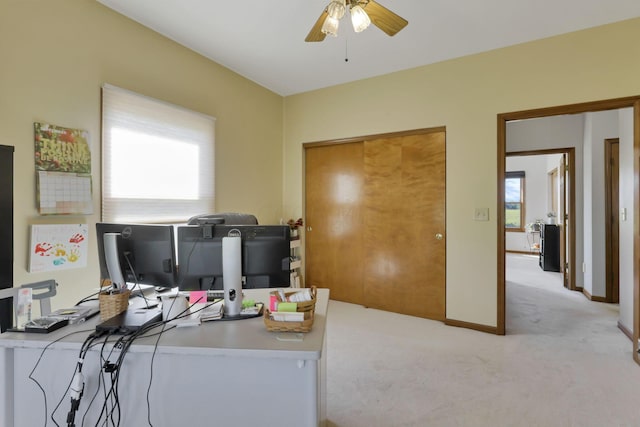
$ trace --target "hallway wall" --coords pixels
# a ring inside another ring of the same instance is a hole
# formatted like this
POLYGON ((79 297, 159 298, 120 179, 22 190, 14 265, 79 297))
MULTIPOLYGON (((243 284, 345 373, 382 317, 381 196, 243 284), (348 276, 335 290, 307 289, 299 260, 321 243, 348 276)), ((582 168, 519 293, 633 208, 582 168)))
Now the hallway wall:
POLYGON ((605 201, 605 175, 604 140, 608 138, 615 138, 619 136, 618 110, 585 114, 584 133, 584 207, 584 261, 585 271, 584 290, 594 297, 606 297, 606 283, 605 278, 606 268, 605 201))

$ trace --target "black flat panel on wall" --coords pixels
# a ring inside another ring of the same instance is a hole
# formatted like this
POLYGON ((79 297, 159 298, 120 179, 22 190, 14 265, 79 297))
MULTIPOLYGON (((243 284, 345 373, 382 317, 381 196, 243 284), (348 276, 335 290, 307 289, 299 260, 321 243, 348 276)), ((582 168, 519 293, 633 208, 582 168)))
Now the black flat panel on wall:
MULTIPOLYGON (((14 147, 0 145, 0 289, 13 287, 13 157, 14 147)), ((0 300, 0 329, 3 333, 7 328, 12 326, 12 299, 0 300)))
POLYGON ((540 245, 539 266, 545 271, 549 271, 560 272, 560 242, 559 229, 558 225, 542 224, 540 239, 540 245))

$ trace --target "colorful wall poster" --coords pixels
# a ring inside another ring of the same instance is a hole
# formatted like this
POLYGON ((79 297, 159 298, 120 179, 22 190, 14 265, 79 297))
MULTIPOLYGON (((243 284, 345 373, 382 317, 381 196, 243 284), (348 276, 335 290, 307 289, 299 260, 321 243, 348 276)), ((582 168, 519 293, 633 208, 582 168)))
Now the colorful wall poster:
POLYGON ((35 164, 37 175, 37 201, 40 214, 93 214, 91 171, 91 155, 87 131, 62 127, 36 122, 34 126, 35 150, 35 164))
POLYGON ((31 235, 29 265, 29 273, 54 271, 86 267, 88 254, 88 237, 89 233, 87 224, 44 224, 44 225, 31 225, 31 235))

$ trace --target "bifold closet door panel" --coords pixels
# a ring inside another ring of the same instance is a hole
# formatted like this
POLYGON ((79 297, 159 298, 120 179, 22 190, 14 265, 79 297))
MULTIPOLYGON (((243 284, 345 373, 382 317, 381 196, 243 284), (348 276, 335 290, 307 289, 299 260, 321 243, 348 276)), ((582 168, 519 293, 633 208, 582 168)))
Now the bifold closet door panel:
POLYGON ((445 131, 434 132, 368 141, 364 143, 365 206, 364 213, 364 239, 365 263, 363 267, 364 304, 369 307, 444 321, 445 314, 445 131))
POLYGON ((355 142, 317 145, 305 148, 305 213, 307 230, 305 234, 305 272, 307 284, 331 289, 331 299, 364 305, 370 307, 438 320, 445 320, 446 267, 445 260, 445 130, 439 129, 405 133, 355 142))
POLYGON ((307 285, 330 289, 330 299, 359 304, 363 304, 362 281, 363 251, 362 239, 363 207, 363 144, 360 142, 330 145, 322 145, 305 149, 305 278, 307 285))

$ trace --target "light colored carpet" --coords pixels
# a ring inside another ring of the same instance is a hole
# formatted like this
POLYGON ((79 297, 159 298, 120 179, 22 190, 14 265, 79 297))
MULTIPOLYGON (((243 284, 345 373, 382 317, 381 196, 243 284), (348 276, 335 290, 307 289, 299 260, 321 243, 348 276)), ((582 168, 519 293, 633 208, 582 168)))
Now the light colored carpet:
POLYGON ((568 291, 562 287, 559 274, 540 271, 535 257, 507 254, 507 336, 501 336, 444 325, 440 322, 375 310, 336 301, 330 301, 327 334, 327 416, 331 427, 386 426, 595 426, 640 426, 640 367, 632 360, 632 342, 617 328, 618 310, 616 305, 590 302, 581 293, 568 291))

